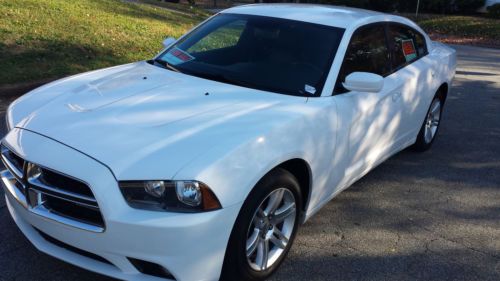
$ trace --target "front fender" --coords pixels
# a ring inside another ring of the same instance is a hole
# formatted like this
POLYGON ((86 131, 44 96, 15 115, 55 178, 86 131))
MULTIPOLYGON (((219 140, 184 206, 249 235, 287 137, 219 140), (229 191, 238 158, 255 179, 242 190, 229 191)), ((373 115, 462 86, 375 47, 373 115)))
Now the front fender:
POLYGON ((291 159, 302 159, 309 165, 311 173, 311 182, 309 202, 306 203, 308 209, 319 202, 332 191, 335 186, 335 179, 340 176, 341 168, 332 173, 335 162, 333 153, 335 147, 337 128, 337 118, 330 99, 317 98, 314 102, 310 102, 287 113, 271 115, 267 118, 263 119, 267 129, 263 130, 261 126, 244 128, 240 134, 235 133, 230 137, 193 160, 178 171, 173 178, 178 180, 193 179, 206 183, 214 192, 224 207, 239 203, 245 200, 252 189, 262 177, 278 165, 291 159))
POLYGON ((290 159, 298 158, 305 159, 305 152, 295 149, 291 145, 281 142, 275 142, 263 136, 259 136, 243 144, 232 143, 226 143, 211 149, 190 163, 176 174, 173 178, 178 180, 185 179, 195 179, 203 182, 209 186, 217 196, 223 207, 228 207, 244 201, 252 189, 263 176, 280 164, 290 159), (235 145, 233 149, 227 150, 233 145, 235 145))

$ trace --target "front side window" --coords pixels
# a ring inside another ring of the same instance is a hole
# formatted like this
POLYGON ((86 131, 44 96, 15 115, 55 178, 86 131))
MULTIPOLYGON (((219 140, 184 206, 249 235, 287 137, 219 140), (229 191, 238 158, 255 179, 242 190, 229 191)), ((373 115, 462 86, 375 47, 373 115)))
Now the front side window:
POLYGON ((425 40, 424 36, 415 30, 411 28, 404 25, 398 24, 389 24, 389 40, 392 51, 392 66, 394 70, 399 69, 413 62, 419 58, 425 56, 427 53, 427 49, 425 40))
POLYGON ((251 88, 285 94, 303 96, 319 96, 324 84, 345 29, 297 21, 252 15, 228 14, 223 13, 213 18, 170 47, 156 59, 156 64, 190 75, 251 88))
POLYGON ((361 27, 354 32, 346 52, 337 81, 335 88, 335 93, 343 93, 347 91, 342 85, 345 80, 346 76, 354 72, 367 72, 377 74, 382 76, 386 76, 390 73, 391 69, 389 64, 390 60, 389 52, 386 41, 385 30, 385 26, 382 24, 374 24, 361 27))

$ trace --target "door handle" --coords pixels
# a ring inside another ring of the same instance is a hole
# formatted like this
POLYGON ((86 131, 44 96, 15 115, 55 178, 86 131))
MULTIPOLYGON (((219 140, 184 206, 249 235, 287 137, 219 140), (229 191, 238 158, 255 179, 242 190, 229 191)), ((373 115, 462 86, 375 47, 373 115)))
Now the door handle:
POLYGON ((392 99, 394 102, 398 100, 399 100, 399 97, 400 99, 402 93, 398 91, 398 92, 393 93, 392 98, 392 99))

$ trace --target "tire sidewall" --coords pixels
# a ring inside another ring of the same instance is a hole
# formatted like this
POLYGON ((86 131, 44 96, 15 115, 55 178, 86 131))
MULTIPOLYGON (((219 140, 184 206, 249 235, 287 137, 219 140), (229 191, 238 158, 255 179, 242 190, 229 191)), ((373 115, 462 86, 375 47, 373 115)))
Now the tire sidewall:
POLYGON ((413 147, 415 151, 425 151, 429 149, 432 145, 437 137, 439 130, 441 126, 444 104, 444 100, 440 97, 439 93, 437 93, 432 100, 427 111, 423 122, 420 129, 419 133, 417 137, 417 140, 413 147), (428 144, 425 140, 425 128, 426 122, 430 112, 431 108, 434 103, 435 100, 438 100, 440 104, 440 119, 435 133, 431 141, 428 144))
POLYGON ((226 252, 222 275, 222 280, 262 280, 269 277, 279 266, 287 255, 295 238, 299 222, 300 213, 302 209, 302 201, 300 189, 297 179, 292 174, 285 170, 281 169, 276 169, 267 174, 264 178, 260 180, 245 201, 236 220, 235 224, 232 231, 226 252), (296 202, 296 214, 294 227, 288 243, 283 253, 277 261, 270 267, 264 271, 259 272, 252 269, 247 261, 246 252, 246 245, 248 229, 255 213, 260 204, 270 193, 279 188, 285 188, 291 191, 295 198, 296 202))

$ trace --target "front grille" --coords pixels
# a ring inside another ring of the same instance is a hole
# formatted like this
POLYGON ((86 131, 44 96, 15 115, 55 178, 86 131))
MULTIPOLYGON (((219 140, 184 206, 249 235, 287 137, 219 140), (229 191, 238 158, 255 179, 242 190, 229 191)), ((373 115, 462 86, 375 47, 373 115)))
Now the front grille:
POLYGON ((3 145, 2 150, 2 154, 4 157, 4 159, 13 170, 18 177, 22 177, 24 162, 24 160, 16 154, 9 150, 5 147, 3 145))
POLYGON ((2 145, 0 149, 1 151, 1 158, 4 165, 11 173, 14 176, 13 181, 13 185, 23 194, 25 194, 25 186, 22 180, 24 171, 24 160, 16 154, 11 151, 2 145))
POLYGON ((52 186, 60 190, 67 191, 77 194, 93 198, 93 194, 86 184, 77 180, 73 179, 69 177, 62 176, 59 174, 47 169, 41 168, 43 174, 43 178, 47 185, 52 186))
POLYGON ((104 231, 104 222, 102 217, 96 200, 91 190, 87 184, 79 180, 55 171, 24 160, 2 144, 1 151, 2 160, 9 171, 13 176, 11 179, 1 179, 5 182, 9 182, 23 194, 16 197, 19 201, 26 201, 21 203, 31 211, 39 215, 47 217, 65 224, 91 231, 98 232, 104 231))
POLYGON ((74 203, 74 202, 61 199, 51 196, 43 195, 44 204, 47 209, 59 215, 68 217, 73 219, 78 220, 84 223, 88 223, 92 224, 96 226, 104 226, 104 223, 99 211, 99 209, 96 209, 74 203))

